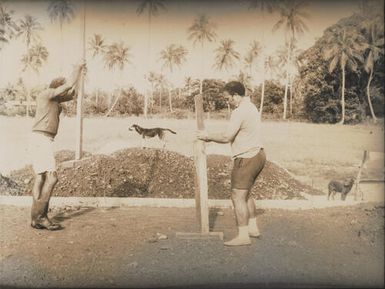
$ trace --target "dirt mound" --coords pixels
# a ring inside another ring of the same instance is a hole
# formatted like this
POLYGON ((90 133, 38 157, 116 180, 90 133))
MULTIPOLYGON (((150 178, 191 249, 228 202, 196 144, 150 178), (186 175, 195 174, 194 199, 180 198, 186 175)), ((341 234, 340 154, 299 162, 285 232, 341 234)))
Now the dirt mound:
MULTIPOLYGON (((73 167, 67 168, 59 165, 58 171, 59 181, 54 191, 55 196, 90 196, 125 197, 194 198, 194 165, 192 159, 171 151, 164 151, 153 149, 145 149, 131 148, 118 151, 111 156, 101 155, 88 155, 73 167)), ((303 199, 300 193, 315 194, 324 194, 296 180, 285 170, 273 163, 268 161, 264 169, 258 178, 251 194, 257 199, 303 199)), ((209 197, 213 199, 225 199, 230 197, 230 174, 233 163, 229 157, 221 155, 208 155, 208 175, 209 197)), ((24 195, 30 195, 33 183, 31 180, 34 175, 31 166, 11 173, 10 178, 21 187, 19 194, 24 195)), ((62 151, 55 156, 59 163, 73 158, 73 153, 69 151, 62 151)))
POLYGON ((7 177, 0 174, 0 190, 1 194, 6 195, 15 195, 19 194, 22 190, 22 188, 18 183, 11 179, 7 177))

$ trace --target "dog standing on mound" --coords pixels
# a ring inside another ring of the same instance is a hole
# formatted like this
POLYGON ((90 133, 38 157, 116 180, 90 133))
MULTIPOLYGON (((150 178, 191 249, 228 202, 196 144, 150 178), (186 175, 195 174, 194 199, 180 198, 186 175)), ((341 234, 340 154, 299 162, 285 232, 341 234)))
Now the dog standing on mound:
MULTIPOLYGON (((165 132, 168 131, 172 133, 172 134, 176 134, 176 132, 170 129, 166 128, 158 128, 160 127, 152 128, 144 128, 136 124, 133 124, 129 129, 130 131, 135 130, 138 134, 142 136, 142 140, 146 138, 152 138, 156 136, 162 141, 163 141, 163 148, 164 148, 166 144, 165 137, 165 132)), ((143 142, 141 145, 142 149, 143 147, 143 142)))

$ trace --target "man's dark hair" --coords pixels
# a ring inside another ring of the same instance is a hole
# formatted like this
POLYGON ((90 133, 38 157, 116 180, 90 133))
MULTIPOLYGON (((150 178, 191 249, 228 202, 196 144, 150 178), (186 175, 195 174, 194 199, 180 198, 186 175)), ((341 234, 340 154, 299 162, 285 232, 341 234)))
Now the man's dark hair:
POLYGON ((54 89, 62 85, 66 82, 66 79, 63 77, 58 77, 54 79, 50 82, 49 88, 53 88, 54 89))
POLYGON ((237 94, 241 96, 245 96, 245 88, 243 84, 241 82, 237 81, 232 81, 225 84, 224 91, 226 91, 231 95, 237 94))

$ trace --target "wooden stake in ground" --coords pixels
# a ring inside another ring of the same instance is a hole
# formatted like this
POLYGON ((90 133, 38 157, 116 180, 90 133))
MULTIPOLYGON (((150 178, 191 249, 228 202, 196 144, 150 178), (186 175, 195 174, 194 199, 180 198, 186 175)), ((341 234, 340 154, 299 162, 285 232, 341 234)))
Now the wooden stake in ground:
MULTIPOLYGON (((200 233, 176 233, 176 236, 183 239, 211 238, 212 237, 223 239, 223 232, 209 232, 209 218, 208 195, 207 165, 207 161, 205 151, 205 143, 200 140, 194 140, 194 162, 196 171, 195 184, 195 190, 196 212, 197 219, 200 226, 200 233)), ((195 98, 195 105, 197 124, 198 130, 204 130, 204 123, 203 119, 204 115, 202 94, 198 94, 195 98)))
MULTIPOLYGON (((77 104, 76 127, 76 140, 75 157, 76 161, 81 159, 83 150, 82 151, 83 139, 83 107, 84 85, 84 74, 82 73, 80 77, 79 89, 77 99, 77 104)), ((86 12, 85 1, 83 4, 83 35, 82 39, 83 43, 83 60, 85 60, 85 28, 86 12)))
POLYGON ((356 185, 355 188, 354 200, 357 201, 358 197, 358 193, 362 194, 361 195, 361 200, 363 200, 363 196, 362 192, 360 192, 359 184, 361 180, 361 177, 362 171, 366 161, 368 160, 368 151, 365 150, 364 152, 362 161, 360 167, 359 165, 359 170, 357 174, 357 176, 355 182, 356 185))
MULTIPOLYGON (((205 143, 200 140, 194 140, 194 160, 196 171, 195 191, 196 209, 196 213, 200 227, 202 233, 209 233, 208 196, 207 166, 207 160, 205 150, 205 143)), ((201 94, 197 94, 195 98, 195 105, 197 125, 197 130, 204 130, 204 122, 203 118, 204 114, 203 109, 203 99, 201 94)))

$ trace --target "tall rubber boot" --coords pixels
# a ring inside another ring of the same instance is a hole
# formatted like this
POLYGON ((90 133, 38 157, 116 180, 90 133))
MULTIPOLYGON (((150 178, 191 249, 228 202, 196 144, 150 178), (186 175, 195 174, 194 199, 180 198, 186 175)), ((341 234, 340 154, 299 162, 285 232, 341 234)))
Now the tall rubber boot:
POLYGON ((33 199, 33 202, 31 212, 31 226, 36 229, 45 229, 53 231, 54 230, 59 230, 63 228, 60 224, 56 224, 51 222, 47 217, 48 207, 49 202, 38 200, 33 199))

